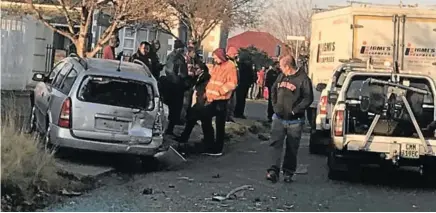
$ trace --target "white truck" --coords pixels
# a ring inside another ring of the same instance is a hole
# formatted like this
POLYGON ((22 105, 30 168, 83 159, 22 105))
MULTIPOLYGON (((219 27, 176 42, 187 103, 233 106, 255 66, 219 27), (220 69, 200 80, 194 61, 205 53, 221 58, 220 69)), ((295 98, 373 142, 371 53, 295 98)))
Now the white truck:
POLYGON ((309 75, 315 88, 314 93, 314 101, 311 107, 312 114, 311 153, 329 143, 330 135, 331 109, 327 97, 330 89, 341 86, 336 85, 334 75, 341 66, 343 60, 356 59, 365 62, 370 60, 372 64, 381 65, 388 61, 392 64, 396 60, 402 73, 425 74, 436 80, 436 9, 413 7, 404 7, 388 5, 354 4, 347 6, 317 13, 312 16, 312 30, 309 65, 309 75))

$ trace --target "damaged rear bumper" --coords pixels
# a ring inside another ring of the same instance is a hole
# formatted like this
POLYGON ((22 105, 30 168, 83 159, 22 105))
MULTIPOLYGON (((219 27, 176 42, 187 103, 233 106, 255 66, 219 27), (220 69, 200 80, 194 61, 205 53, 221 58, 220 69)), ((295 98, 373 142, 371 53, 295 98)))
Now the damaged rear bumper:
POLYGON ((89 140, 77 138, 73 137, 69 129, 64 128, 51 124, 50 125, 51 131, 50 133, 51 143, 56 146, 61 147, 94 151, 111 153, 130 154, 139 155, 152 156, 159 152, 159 148, 161 148, 163 141, 163 136, 153 137, 152 143, 146 144, 129 144, 125 143, 105 142, 89 140))

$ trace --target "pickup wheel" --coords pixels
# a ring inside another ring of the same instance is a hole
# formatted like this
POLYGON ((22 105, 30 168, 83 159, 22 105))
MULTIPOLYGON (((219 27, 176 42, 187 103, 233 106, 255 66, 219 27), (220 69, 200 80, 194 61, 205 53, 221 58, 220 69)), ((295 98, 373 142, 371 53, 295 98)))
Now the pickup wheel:
POLYGON ((339 165, 340 166, 342 165, 337 161, 339 161, 335 151, 330 151, 328 154, 327 162, 328 168, 328 178, 332 180, 344 180, 346 176, 346 172, 343 171, 338 169, 339 165))
POLYGON ((427 163, 423 165, 423 172, 424 184, 427 186, 436 187, 436 160, 432 160, 434 161, 427 162, 427 163))
POLYGON ((325 145, 326 143, 325 141, 330 139, 328 138, 322 137, 323 135, 315 131, 316 132, 311 132, 310 138, 309 141, 309 152, 310 154, 323 155, 327 154, 327 147, 329 147, 325 145))

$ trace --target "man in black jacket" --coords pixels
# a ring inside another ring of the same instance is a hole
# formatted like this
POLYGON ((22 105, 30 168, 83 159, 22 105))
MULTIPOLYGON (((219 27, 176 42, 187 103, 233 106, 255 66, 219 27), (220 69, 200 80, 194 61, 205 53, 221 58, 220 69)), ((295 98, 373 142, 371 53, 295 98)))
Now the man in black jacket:
POLYGON ((187 65, 185 59, 183 55, 184 49, 184 43, 180 40, 176 40, 174 43, 174 50, 168 55, 166 64, 164 68, 166 76, 165 75, 165 80, 160 82, 165 82, 165 85, 161 85, 165 91, 167 97, 164 97, 168 105, 169 111, 168 119, 169 121, 168 126, 165 133, 168 134, 173 135, 174 126, 177 124, 180 124, 180 116, 183 104, 184 92, 189 88, 188 72, 187 65))
POLYGON ((305 110, 309 107, 313 100, 313 94, 311 81, 304 72, 298 70, 295 60, 292 56, 286 56, 280 60, 280 66, 282 73, 280 74, 272 87, 272 103, 274 111, 271 133, 271 155, 272 159, 271 166, 267 171, 267 179, 273 182, 277 181, 280 173, 281 157, 283 149, 283 144, 286 140, 286 149, 282 167, 285 182, 292 182, 292 178, 295 172, 297 164, 297 155, 302 134, 302 130, 305 120, 305 110))
POLYGON ((272 122, 272 117, 274 113, 273 107, 272 104, 272 97, 271 91, 272 93, 272 87, 275 81, 276 81, 280 71, 279 64, 278 62, 275 62, 273 66, 267 71, 265 82, 265 85, 268 89, 268 100, 267 117, 269 122, 272 122))
POLYGON ((149 69, 152 73, 152 68, 150 58, 149 60, 149 55, 151 46, 149 42, 144 41, 142 42, 141 42, 136 53, 135 53, 129 58, 129 62, 133 62, 134 60, 138 60, 145 64, 149 69))
POLYGON ((197 69, 195 71, 195 79, 193 99, 192 103, 187 113, 187 121, 184 130, 180 136, 176 140, 181 143, 185 143, 188 141, 193 129, 195 126, 198 120, 210 119, 211 118, 204 113, 206 113, 205 109, 206 97, 205 95, 207 83, 208 83, 210 79, 210 75, 208 71, 209 70, 197 69))

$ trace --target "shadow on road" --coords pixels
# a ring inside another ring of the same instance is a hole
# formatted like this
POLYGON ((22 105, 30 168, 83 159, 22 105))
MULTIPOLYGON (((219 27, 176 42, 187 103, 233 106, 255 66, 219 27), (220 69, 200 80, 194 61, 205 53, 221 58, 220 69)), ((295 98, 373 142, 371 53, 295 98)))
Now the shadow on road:
POLYGON ((425 181, 424 176, 421 176, 417 169, 404 168, 393 170, 388 170, 384 168, 378 167, 362 167, 360 171, 350 171, 343 181, 336 181, 339 182, 346 182, 356 184, 360 184, 364 185, 373 186, 388 187, 392 189, 420 189, 424 190, 433 191, 436 189, 436 180, 432 183, 425 181))

